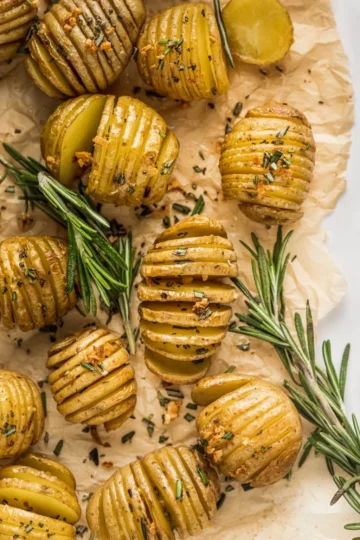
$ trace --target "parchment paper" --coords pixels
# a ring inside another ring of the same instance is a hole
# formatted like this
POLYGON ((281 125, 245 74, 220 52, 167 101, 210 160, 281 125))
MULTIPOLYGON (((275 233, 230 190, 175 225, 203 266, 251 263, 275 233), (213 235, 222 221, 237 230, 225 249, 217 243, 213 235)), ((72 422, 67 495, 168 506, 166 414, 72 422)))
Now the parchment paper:
MULTIPOLYGON (((206 204, 204 213, 220 219, 226 228, 238 254, 240 274, 247 284, 251 284, 249 257, 238 241, 249 241, 251 230, 259 234, 262 241, 272 245, 275 231, 250 222, 240 213, 235 202, 225 202, 222 198, 218 168, 218 143, 223 137, 225 124, 236 102, 243 102, 245 111, 270 99, 287 102, 303 111, 313 125, 317 146, 315 178, 305 206, 305 216, 296 227, 290 250, 298 257, 290 266, 286 287, 288 309, 303 311, 306 299, 310 299, 316 317, 323 317, 338 304, 346 291, 346 285, 324 243, 326 235, 320 226, 324 216, 333 210, 340 195, 345 189, 345 173, 350 144, 350 132, 353 120, 352 87, 349 79, 347 62, 332 14, 329 0, 284 0, 295 26, 295 42, 289 55, 279 66, 266 69, 267 75, 262 74, 257 67, 240 64, 230 73, 231 89, 227 95, 214 99, 215 109, 210 109, 206 101, 182 105, 178 103, 149 97, 133 63, 111 90, 118 94, 131 94, 135 86, 142 88, 137 95, 161 113, 180 140, 182 150, 173 177, 188 191, 192 191, 191 184, 197 182, 196 196, 204 192, 206 204), (197 174, 192 170, 195 165, 206 167, 206 175, 197 174), (205 162, 199 156, 199 150, 204 152, 205 162)), ((235 490, 227 494, 225 503, 210 527, 198 538, 249 539, 315 539, 338 540, 351 538, 352 534, 343 530, 343 525, 356 517, 343 501, 331 508, 329 503, 334 491, 334 485, 325 468, 323 459, 311 457, 301 471, 295 466, 291 482, 284 480, 272 487, 245 492, 234 482, 235 490)), ((143 347, 139 346, 134 362, 139 388, 136 420, 130 420, 119 430, 109 435, 100 430, 101 438, 111 444, 110 448, 99 447, 101 465, 97 468, 88 458, 89 451, 96 446, 90 435, 82 432, 82 426, 67 424, 57 411, 46 383, 48 414, 45 426, 50 438, 48 445, 38 444, 34 449, 53 457, 53 450, 61 437, 66 441, 59 460, 71 468, 76 476, 80 500, 92 492, 119 466, 159 446, 158 439, 165 430, 161 423, 162 411, 156 398, 161 381, 143 366, 143 347), (141 419, 153 413, 156 427, 151 440, 141 419), (134 429, 136 433, 132 443, 121 444, 121 436, 134 429), (103 462, 112 462, 113 468, 104 467, 103 462)), ((57 104, 35 88, 27 76, 21 58, 0 68, 0 139, 11 143, 36 158, 40 157, 39 136, 42 126, 57 104)), ((0 329, 0 367, 17 369, 39 381, 47 376, 45 363, 52 336, 37 332, 25 334, 0 329)), ((228 334, 212 367, 212 372, 223 372, 230 362, 240 370, 282 383, 285 374, 271 348, 252 341, 249 352, 241 351, 235 346, 247 341, 240 336, 228 334)), ((164 199, 165 210, 141 219, 138 211, 104 206, 107 217, 114 216, 132 230, 137 244, 143 254, 163 227, 162 220, 174 201, 192 205, 194 201, 185 199, 182 191, 172 191, 164 199)), ((22 204, 12 195, 4 192, 7 183, 1 188, 1 239, 18 234, 22 204)), ((190 389, 183 388, 186 396, 180 416, 165 432, 173 444, 195 442, 195 424, 184 421, 185 406, 190 400, 190 389)), ((23 234, 65 234, 42 214, 36 212, 32 229, 23 234)), ((64 319, 64 326, 56 332, 58 338, 80 328, 89 321, 74 311, 64 319)), ((173 2, 167 0, 146 5, 149 15, 173 2)), ((122 333, 121 322, 116 317, 111 324, 112 331, 122 333)), ((137 325, 137 301, 134 293, 133 320, 137 325)), ((245 310, 240 297, 234 310, 245 310)), ((104 323, 105 317, 100 312, 98 322, 104 323)))

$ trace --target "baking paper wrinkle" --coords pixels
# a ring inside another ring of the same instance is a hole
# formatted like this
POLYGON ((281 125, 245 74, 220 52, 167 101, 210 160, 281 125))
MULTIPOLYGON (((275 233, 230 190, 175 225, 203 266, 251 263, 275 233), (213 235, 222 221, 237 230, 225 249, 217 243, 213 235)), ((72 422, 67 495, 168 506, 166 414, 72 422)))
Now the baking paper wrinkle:
MULTIPOLYGON (((283 74, 274 67, 266 68, 267 76, 262 75, 257 67, 240 64, 230 72, 231 88, 228 94, 214 99, 215 109, 210 109, 206 101, 183 104, 145 96, 145 84, 139 79, 134 62, 110 90, 118 95, 131 94, 135 85, 143 88, 137 96, 163 115, 180 140, 181 152, 173 177, 190 193, 194 182, 198 185, 196 196, 205 191, 205 213, 222 221, 238 254, 240 278, 253 290, 250 272, 250 256, 238 240, 250 241, 250 233, 254 232, 270 247, 273 243, 276 231, 251 222, 240 213, 235 202, 223 201, 218 168, 218 142, 222 140, 227 119, 238 101, 244 104, 242 115, 249 109, 272 99, 289 103, 304 112, 313 126, 317 147, 315 175, 310 194, 304 205, 305 216, 297 225, 289 247, 296 259, 290 264, 285 286, 289 311, 304 313, 306 299, 310 300, 315 318, 323 318, 340 302, 346 291, 346 284, 324 242, 326 235, 321 228, 322 219, 335 208, 338 198, 345 189, 345 175, 350 146, 353 118, 352 87, 349 79, 348 64, 335 24, 329 0, 284 0, 294 22, 295 42, 289 55, 280 64, 283 74), (192 170, 195 165, 206 167, 206 175, 197 174, 192 170), (198 151, 203 150, 205 161, 200 158, 198 151)), ((354 514, 343 500, 332 507, 328 506, 335 489, 322 458, 310 457, 301 470, 294 468, 291 482, 284 480, 273 486, 246 492, 234 482, 235 490, 226 494, 226 501, 211 525, 198 538, 233 540, 266 540, 293 539, 334 540, 351 539, 352 533, 343 530, 344 523, 354 521, 354 514)), ((162 426, 157 390, 161 389, 159 379, 145 368, 143 361, 143 347, 139 346, 134 362, 139 387, 135 421, 130 418, 122 428, 109 435, 99 429, 101 438, 111 443, 111 448, 99 447, 100 462, 113 462, 114 468, 96 467, 88 458, 88 453, 95 445, 89 434, 82 432, 82 426, 68 424, 57 411, 48 384, 43 385, 47 393, 48 415, 46 422, 49 444, 40 443, 34 449, 51 456, 59 438, 65 441, 60 460, 76 474, 80 500, 96 489, 116 468, 158 447, 159 436, 165 434, 173 444, 189 444, 196 440, 195 422, 188 423, 182 418, 189 410, 184 407, 190 400, 190 389, 184 387, 185 398, 180 417, 169 426, 162 426), (148 434, 142 418, 151 414, 156 425, 152 439, 148 434), (121 437, 133 429, 137 432, 131 443, 121 444, 121 437)), ((19 150, 36 158, 40 157, 39 135, 44 122, 59 102, 43 95, 27 77, 22 58, 0 68, 0 139, 12 144, 19 150)), ((229 333, 212 364, 211 373, 222 372, 231 364, 243 371, 282 384, 285 374, 270 345, 251 341, 249 352, 242 351, 235 346, 247 342, 248 338, 229 333)), ((37 381, 42 380, 49 374, 45 366, 50 340, 49 334, 36 332, 26 334, 0 329, 1 366, 22 371, 37 381)), ((162 229, 162 215, 138 218, 135 211, 103 205, 108 218, 115 217, 132 230, 136 244, 145 252, 162 229)), ((0 188, 1 222, 1 239, 20 234, 17 218, 23 208, 14 195, 4 193, 7 183, 0 188)), ((42 213, 36 213, 35 225, 27 234, 64 235, 64 231, 42 213)), ((64 326, 57 331, 58 339, 81 327, 92 319, 85 320, 75 310, 64 319, 64 326)), ((181 192, 176 191, 167 195, 162 203, 168 211, 174 201, 192 206, 194 201, 185 199, 181 192)), ((149 15, 174 2, 163 0, 147 6, 149 15)), ((119 319, 115 318, 110 325, 111 330, 122 334, 119 319)), ((244 312, 243 299, 239 296, 233 311, 244 312)), ((134 294, 132 321, 137 325, 137 301, 134 294)), ((98 322, 105 324, 106 316, 100 312, 98 322)))

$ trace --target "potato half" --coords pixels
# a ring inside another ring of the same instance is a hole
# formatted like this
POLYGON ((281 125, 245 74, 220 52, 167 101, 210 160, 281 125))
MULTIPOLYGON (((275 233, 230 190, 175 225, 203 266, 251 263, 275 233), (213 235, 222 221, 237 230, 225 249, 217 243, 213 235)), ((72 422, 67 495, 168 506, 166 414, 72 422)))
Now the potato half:
POLYGON ((165 447, 148 454, 142 459, 120 468, 101 486, 90 500, 87 510, 87 519, 91 530, 99 540, 116 540, 124 538, 145 538, 152 540, 159 538, 163 540, 175 540, 177 534, 182 538, 197 534, 207 526, 216 513, 216 504, 220 493, 217 475, 199 453, 184 446, 165 447))
POLYGON ((277 0, 229 0, 223 11, 223 18, 232 52, 244 62, 259 65, 273 64, 282 60, 289 50, 294 40, 294 31, 290 16, 285 7, 277 0))
POLYGON ((104 90, 114 82, 127 66, 133 53, 138 36, 145 19, 145 11, 142 0, 134 0, 126 3, 121 0, 59 0, 44 16, 38 27, 36 34, 32 36, 29 42, 30 56, 25 62, 29 74, 40 89, 51 97, 71 97, 89 92, 94 93, 104 90))
POLYGON ((76 296, 75 292, 68 293, 66 289, 67 261, 67 247, 63 240, 46 236, 28 237, 14 237, 0 242, 0 285, 1 289, 0 304, 2 322, 6 328, 13 328, 17 326, 23 331, 28 331, 55 323, 76 305, 76 296))
POLYGON ((11 458, 22 454, 28 450, 30 446, 37 443, 43 433, 44 425, 44 411, 39 391, 36 385, 32 380, 18 372, 14 371, 0 370, 0 459, 11 458))
POLYGON ((67 421, 75 423, 85 423, 89 425, 97 425, 104 424, 107 431, 120 427, 133 413, 136 402, 136 385, 134 368, 129 364, 129 355, 118 338, 107 330, 91 327, 82 332, 76 333, 61 340, 53 345, 49 351, 47 366, 56 370, 48 376, 54 398, 58 405, 59 412, 64 415, 67 421))
POLYGON ((160 94, 176 99, 187 101, 202 99, 209 99, 227 92, 229 87, 227 72, 220 35, 213 10, 207 5, 202 3, 186 3, 163 10, 156 15, 147 23, 142 31, 137 45, 138 49, 138 66, 141 77, 160 94))
POLYGON ((165 120, 154 110, 135 98, 125 96, 118 98, 97 94, 78 97, 60 105, 49 118, 43 129, 41 140, 42 154, 50 171, 62 184, 69 185, 86 167, 91 166, 87 192, 99 201, 122 205, 152 204, 161 200, 165 194, 179 151, 179 144, 174 134, 168 130, 165 120))
POLYGON ((14 1, 4 0, 0 0, 0 62, 7 61, 14 57, 19 49, 37 18, 37 2, 30 0, 18 0, 14 1))
POLYGON ((205 406, 197 418, 197 426, 205 451, 212 463, 216 465, 223 474, 235 478, 243 484, 248 484, 252 487, 260 487, 274 483, 283 478, 291 469, 301 448, 302 438, 302 427, 299 415, 294 405, 284 391, 270 383, 255 377, 233 373, 224 374, 201 379, 192 391, 192 398, 195 403, 205 406))
POLYGON ((220 223, 204 216, 197 215, 185 219, 166 230, 159 236, 144 258, 141 270, 144 281, 139 285, 138 296, 142 302, 139 307, 140 319, 140 330, 145 346, 145 362, 148 368, 167 382, 181 384, 192 384, 205 375, 210 365, 210 358, 218 349, 225 336, 232 313, 231 308, 222 304, 235 301, 236 295, 235 289, 216 280, 221 277, 232 277, 237 275, 236 255, 231 242, 227 239, 225 230, 220 223))
POLYGON ((39 540, 45 540, 50 537, 59 540, 75 539, 75 527, 72 525, 80 519, 81 511, 75 490, 75 481, 73 476, 67 468, 41 455, 29 454, 15 463, 0 469, 0 538, 35 538, 39 540))
POLYGON ((309 122, 301 112, 287 105, 271 102, 263 106, 250 110, 244 118, 238 122, 227 136, 222 146, 220 161, 220 170, 222 178, 222 186, 225 197, 239 201, 239 208, 250 219, 265 224, 286 224, 295 222, 303 216, 302 205, 310 189, 315 161, 315 143, 309 122))

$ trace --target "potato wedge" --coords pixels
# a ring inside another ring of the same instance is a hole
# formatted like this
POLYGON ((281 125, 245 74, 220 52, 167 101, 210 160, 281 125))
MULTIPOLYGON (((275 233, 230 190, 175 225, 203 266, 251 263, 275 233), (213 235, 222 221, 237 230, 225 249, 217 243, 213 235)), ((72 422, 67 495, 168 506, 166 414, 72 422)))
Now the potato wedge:
POLYGON ((223 10, 223 17, 231 49, 234 55, 240 58, 243 62, 260 65, 273 64, 282 60, 288 52, 294 41, 294 32, 289 13, 279 0, 230 0, 223 10))
POLYGON ((185 385, 186 384, 193 384, 201 378, 205 376, 210 366, 211 361, 210 358, 185 362, 171 359, 146 347, 145 352, 145 363, 149 370, 158 376, 164 381, 173 384, 185 385))
POLYGON ((245 117, 234 126, 232 133, 227 136, 221 150, 220 167, 224 196, 239 201, 239 208, 246 215, 255 221, 266 224, 291 223, 299 219, 302 215, 301 206, 307 195, 312 179, 315 160, 315 144, 310 124, 302 113, 292 107, 274 102, 270 102, 261 107, 250 110, 245 117))
MULTIPOLYGON (((89 0, 61 0, 44 15, 36 36, 32 36, 29 44, 32 56, 27 62, 28 72, 35 82, 44 92, 53 97, 61 97, 78 95, 88 92, 95 93, 106 88, 113 83, 126 67, 132 55, 136 41, 145 18, 145 12, 142 0, 132 0, 133 8, 136 13, 136 19, 132 14, 131 10, 123 0, 103 0, 96 2, 89 0), (36 54, 34 42, 40 40, 44 49, 38 47, 36 54)), ((0 18, 0 31, 2 27, 0 18)), ((15 39, 15 34, 10 37, 15 39)))
POLYGON ((48 367, 56 368, 49 377, 49 381, 54 398, 58 405, 58 410, 70 422, 81 423, 85 422, 89 425, 105 424, 107 430, 116 429, 133 413, 136 403, 136 385, 134 369, 129 364, 129 356, 118 338, 107 330, 93 327, 63 339, 52 347, 49 352, 48 367))
POLYGON ((183 4, 171 7, 162 11, 153 17, 145 26, 138 41, 138 67, 140 74, 146 83, 152 86, 159 94, 186 101, 201 99, 210 99, 215 95, 223 94, 227 92, 229 85, 226 66, 219 32, 212 9, 205 4, 196 3, 191 5, 183 4))
POLYGON ((23 453, 27 451, 30 445, 37 443, 43 433, 44 425, 44 414, 39 391, 36 385, 29 379, 20 373, 13 371, 0 370, 0 416, 1 420, 0 433, 0 459, 11 458, 23 453))
POLYGON ((204 448, 210 459, 224 474, 235 478, 242 483, 257 487, 271 484, 283 478, 292 467, 301 448, 302 436, 301 420, 292 402, 281 389, 263 380, 250 376, 233 373, 208 377, 198 383, 193 390, 192 397, 194 402, 205 407, 198 417, 197 422, 200 438, 206 442, 204 448))

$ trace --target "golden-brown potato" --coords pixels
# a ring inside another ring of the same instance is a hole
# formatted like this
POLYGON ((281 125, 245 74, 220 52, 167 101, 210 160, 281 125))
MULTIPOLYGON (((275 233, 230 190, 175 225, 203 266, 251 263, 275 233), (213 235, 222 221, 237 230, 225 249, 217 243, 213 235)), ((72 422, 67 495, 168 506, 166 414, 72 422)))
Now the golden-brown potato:
POLYGON ((273 64, 282 60, 289 50, 294 40, 294 31, 290 16, 286 9, 279 0, 230 0, 226 5, 222 13, 231 50, 234 55, 240 58, 243 62, 260 65, 273 64))
POLYGON ((92 166, 87 188, 87 193, 99 201, 122 205, 152 204, 161 200, 165 194, 179 151, 179 144, 174 134, 168 130, 165 120, 154 110, 135 98, 124 96, 119 98, 97 94, 78 97, 60 105, 49 118, 44 127, 41 139, 42 154, 52 175, 62 183, 68 186, 81 171, 81 167, 92 166))
POLYGON ((81 513, 75 490, 75 479, 67 468, 51 460, 39 455, 29 454, 15 463, 0 469, 0 538, 12 538, 35 538, 39 540, 45 540, 51 537, 60 540, 75 539, 75 528, 73 524, 79 520, 81 513))
POLYGON ((220 167, 222 186, 225 197, 239 201, 239 208, 246 216, 255 221, 266 224, 286 224, 294 222, 301 218, 303 214, 301 207, 309 191, 313 175, 315 152, 315 143, 310 124, 302 113, 287 105, 271 102, 263 106, 250 110, 244 118, 238 122, 227 136, 221 150, 220 167))
POLYGON ((145 362, 148 368, 167 382, 181 384, 191 384, 203 377, 210 365, 210 357, 216 352, 225 336, 232 313, 231 308, 221 304, 232 301, 237 297, 234 288, 214 280, 218 277, 235 277, 237 273, 236 255, 231 242, 227 239, 225 230, 219 222, 203 216, 196 215, 185 219, 161 233, 144 258, 141 270, 144 281, 139 285, 138 296, 142 302, 139 307, 140 320, 140 330, 145 346, 145 362))
POLYGON ((107 431, 120 427, 133 413, 136 402, 136 385, 134 368, 129 364, 129 356, 119 339, 107 330, 92 327, 67 337, 54 344, 49 351, 47 366, 56 370, 49 376, 49 381, 54 398, 58 405, 59 412, 64 415, 67 421, 75 423, 85 423, 89 425, 97 425, 104 424, 107 431))
POLYGON ((34 0, 0 0, 0 62, 7 61, 14 57, 22 44, 35 21, 37 16, 37 2, 34 0))
POLYGON ((14 371, 0 370, 0 460, 2 459, 15 457, 27 451, 31 445, 36 444, 42 435, 44 427, 44 412, 42 402, 39 391, 36 385, 32 380, 18 372, 14 371))
POLYGON ((87 510, 87 518, 90 528, 99 540, 118 540, 122 538, 145 538, 152 540, 159 538, 163 540, 175 540, 177 534, 182 538, 197 534, 207 526, 216 513, 216 505, 219 495, 219 482, 215 472, 202 457, 199 453, 184 446, 177 447, 165 447, 148 454, 142 459, 120 468, 101 486, 90 500, 87 510))
POLYGON ((30 57, 25 61, 29 74, 40 89, 52 97, 76 96, 88 92, 95 93, 105 89, 112 84, 127 66, 133 53, 138 36, 145 19, 145 12, 142 0, 134 0, 130 3, 126 3, 121 0, 59 0, 44 16, 38 27, 36 34, 29 40, 30 57))
POLYGON ((1 291, 0 304, 2 321, 5 327, 10 328, 17 326, 23 331, 28 331, 55 323, 76 305, 76 296, 75 292, 68 293, 66 289, 67 259, 67 248, 65 243, 62 239, 43 236, 28 237, 14 237, 0 242, 0 285, 1 291))
POLYGON ((192 390, 192 398, 195 403, 205 406, 197 418, 197 426, 204 449, 209 458, 223 474, 235 478, 243 484, 248 484, 252 487, 260 487, 274 483, 283 478, 291 469, 301 448, 302 438, 302 427, 299 415, 294 405, 284 391, 270 383, 255 377, 232 372, 201 379, 192 390))
POLYGON ((208 5, 201 3, 184 3, 164 10, 157 14, 146 24, 141 33, 138 43, 138 66, 141 77, 160 94, 176 99, 187 101, 202 99, 209 99, 227 92, 229 87, 226 65, 223 52, 221 39, 214 13, 208 5))

